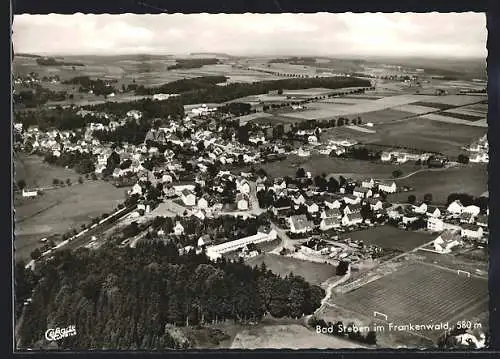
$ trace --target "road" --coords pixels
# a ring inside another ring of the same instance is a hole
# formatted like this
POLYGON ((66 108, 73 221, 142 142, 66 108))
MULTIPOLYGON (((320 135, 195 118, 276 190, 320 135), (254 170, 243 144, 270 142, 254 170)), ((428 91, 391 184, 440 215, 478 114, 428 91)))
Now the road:
POLYGON ((373 180, 380 181, 396 181, 406 179, 416 174, 423 172, 437 172, 444 171, 451 168, 455 168, 457 166, 454 165, 440 168, 425 168, 419 169, 406 175, 400 177, 394 178, 379 179, 375 179, 373 180))

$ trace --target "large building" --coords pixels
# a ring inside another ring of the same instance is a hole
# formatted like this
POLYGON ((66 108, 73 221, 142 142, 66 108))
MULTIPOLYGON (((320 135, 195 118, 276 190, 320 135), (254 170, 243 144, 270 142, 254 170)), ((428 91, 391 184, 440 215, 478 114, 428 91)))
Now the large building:
POLYGON ((241 249, 250 244, 256 244, 260 243, 274 240, 277 238, 277 234, 275 230, 271 230, 267 233, 263 232, 258 232, 257 234, 232 241, 212 246, 207 248, 206 252, 207 256, 213 260, 220 258, 222 254, 234 251, 241 249))

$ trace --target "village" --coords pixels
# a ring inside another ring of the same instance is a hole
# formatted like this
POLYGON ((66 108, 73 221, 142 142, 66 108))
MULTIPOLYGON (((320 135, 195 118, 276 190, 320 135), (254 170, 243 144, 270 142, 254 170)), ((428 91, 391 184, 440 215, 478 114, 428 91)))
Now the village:
MULTIPOLYGON (((106 120, 98 123, 91 122, 85 129, 41 131, 36 125, 23 130, 21 123, 13 124, 18 137, 16 145, 23 151, 44 156, 46 161, 56 163, 66 157, 66 166, 71 163, 87 177, 102 178, 128 190, 128 204, 136 208, 126 219, 143 217, 143 223, 158 217, 175 217, 176 221, 166 233, 162 228, 149 236, 184 235, 183 221, 191 217, 202 223, 208 219, 230 216, 246 219, 266 217, 261 228, 253 230, 248 236, 232 240, 219 238, 215 244, 211 238, 193 239, 180 250, 203 249, 212 260, 237 251, 242 258, 257 256, 259 243, 282 241, 275 251, 284 256, 337 265, 342 261, 362 266, 364 262, 387 256, 390 249, 349 239, 350 232, 370 232, 374 227, 393 226, 400 230, 435 233, 432 251, 449 254, 456 247, 473 245, 483 249, 487 241, 487 206, 463 205, 457 199, 445 207, 433 207, 431 198, 418 203, 391 203, 389 195, 399 192, 411 192, 411 188, 398 186, 394 180, 335 178, 298 169, 295 177, 270 177, 259 165, 294 154, 300 157, 308 156, 313 152, 319 155, 339 157, 346 156, 358 142, 349 138, 328 140, 322 144, 318 139, 322 132, 321 128, 306 130, 296 127, 290 128, 292 140, 304 142, 297 149, 281 141, 272 141, 273 128, 266 132, 267 125, 252 124, 249 131, 247 145, 241 143, 236 132, 229 138, 223 136, 232 125, 231 118, 218 113, 217 108, 203 105, 191 109, 182 121, 157 120, 147 133, 142 144, 114 143, 99 140, 95 134, 111 133, 131 122, 140 120, 143 114, 137 110, 128 111, 124 118, 82 110, 77 113, 81 116, 93 116, 106 120)), ((421 153, 398 149, 379 153, 379 161, 400 164, 412 161, 426 163, 430 167, 449 166, 448 159, 432 152, 421 153)), ((487 161, 487 140, 483 137, 466 149, 471 153, 470 162, 487 161)), ((43 189, 22 188, 22 197, 36 197, 43 189)), ((45 244, 43 252, 48 254, 52 250, 45 244)))

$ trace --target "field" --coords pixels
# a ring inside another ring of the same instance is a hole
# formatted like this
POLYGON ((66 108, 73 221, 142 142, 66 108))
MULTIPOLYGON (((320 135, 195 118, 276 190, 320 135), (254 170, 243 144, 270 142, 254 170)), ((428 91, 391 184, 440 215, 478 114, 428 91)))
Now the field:
POLYGON ((265 254, 249 259, 246 263, 251 266, 259 266, 264 262, 271 271, 283 277, 291 273, 298 276, 302 276, 306 281, 312 284, 319 285, 331 277, 335 275, 336 268, 329 264, 318 263, 272 254, 265 254))
POLYGON ((354 232, 342 235, 341 238, 350 238, 353 240, 361 240, 366 244, 379 246, 383 248, 399 250, 405 252, 429 242, 434 239, 435 236, 425 232, 403 231, 391 226, 385 225, 387 226, 380 226, 364 230, 354 232))
MULTIPOLYGON (((313 176, 323 173, 340 176, 338 175, 357 177, 387 178, 392 176, 392 172, 397 168, 402 168, 404 173, 414 170, 415 166, 412 164, 407 164, 400 166, 385 163, 364 161, 352 159, 345 159, 333 157, 329 157, 324 155, 312 155, 309 157, 299 157, 294 155, 289 155, 284 161, 263 164, 262 167, 270 176, 274 177, 295 176, 297 169, 301 167, 306 171, 310 171, 313 176)), ((366 135, 364 132, 360 134, 366 135)))
POLYGON ((422 106, 409 104, 410 105, 405 105, 397 107, 396 107, 392 110, 396 110, 405 112, 417 115, 433 112, 438 110, 438 109, 431 107, 422 106))
POLYGON ((17 179, 24 179, 30 187, 51 185, 53 177, 62 180, 71 179, 74 185, 55 189, 48 189, 39 197, 32 199, 25 199, 16 194, 14 201, 15 212, 16 258, 24 258, 29 257, 30 252, 39 245, 38 239, 54 234, 62 234, 73 228, 78 229, 83 224, 89 223, 91 219, 100 216, 105 213, 110 213, 119 203, 123 202, 125 188, 116 188, 109 182, 85 180, 83 184, 77 183, 78 175, 70 170, 45 164, 39 157, 19 155, 17 162, 17 179))
POLYGON ((488 126, 487 125, 486 119, 477 119, 476 121, 472 121, 468 120, 455 118, 450 116, 446 116, 432 113, 433 114, 427 114, 420 117, 421 118, 434 121, 441 122, 456 124, 461 125, 465 125, 484 128, 488 126))
POLYGON ((412 187, 416 190, 412 192, 403 192, 389 195, 388 200, 394 202, 406 202, 409 195, 412 194, 417 197, 417 201, 421 201, 426 193, 431 193, 433 197, 433 204, 445 204, 449 194, 454 193, 467 193, 474 196, 480 196, 488 187, 488 177, 486 165, 474 165, 469 167, 459 168, 450 168, 442 171, 428 172, 422 172, 401 180, 396 180, 397 186, 408 186, 412 187))
POLYGON ((16 182, 23 179, 26 183, 28 189, 52 186, 53 179, 58 179, 62 181, 69 179, 74 183, 77 182, 79 175, 72 170, 61 167, 52 166, 44 162, 42 157, 36 156, 29 156, 22 153, 18 153, 14 153, 15 173, 15 178, 16 182))
MULTIPOLYGON (((425 151, 438 152, 454 157, 463 152, 461 148, 479 138, 486 133, 486 128, 468 126, 446 122, 432 121, 427 119, 419 118, 401 122, 381 124, 373 128, 378 132, 375 134, 363 134, 361 142, 388 146, 403 147, 418 149, 425 151)), ((355 136, 351 138, 359 138, 355 136)))
POLYGON ((298 324, 292 324, 290 325, 283 325, 261 326, 254 328, 244 330, 237 334, 231 346, 231 349, 351 349, 362 348, 364 347, 356 343, 331 336, 322 334, 318 334, 314 331, 298 324))
MULTIPOLYGON (((446 269, 434 265, 417 262, 412 262, 394 272, 334 299, 335 305, 351 310, 367 317, 373 317, 373 312, 377 311, 387 315, 387 322, 399 325, 411 323, 416 324, 443 323, 449 322, 450 326, 460 320, 470 320, 474 316, 488 310, 488 288, 487 281, 473 276, 468 278, 464 275, 458 275, 456 271, 446 269)), ((430 336, 438 335, 442 332, 424 332, 430 336)))

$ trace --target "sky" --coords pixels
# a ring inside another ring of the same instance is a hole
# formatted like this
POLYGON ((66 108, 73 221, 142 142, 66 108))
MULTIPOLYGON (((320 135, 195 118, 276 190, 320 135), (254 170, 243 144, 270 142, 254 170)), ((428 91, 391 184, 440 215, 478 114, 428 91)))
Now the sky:
POLYGON ((486 58, 486 16, 481 13, 375 13, 355 14, 351 13, 335 14, 324 13, 308 14, 175 14, 141 15, 132 14, 108 15, 78 14, 70 15, 15 15, 13 26, 13 44, 16 53, 67 55, 96 54, 105 55, 128 54, 187 54, 193 52, 215 52, 236 55, 254 55, 379 56, 466 57, 486 58))

